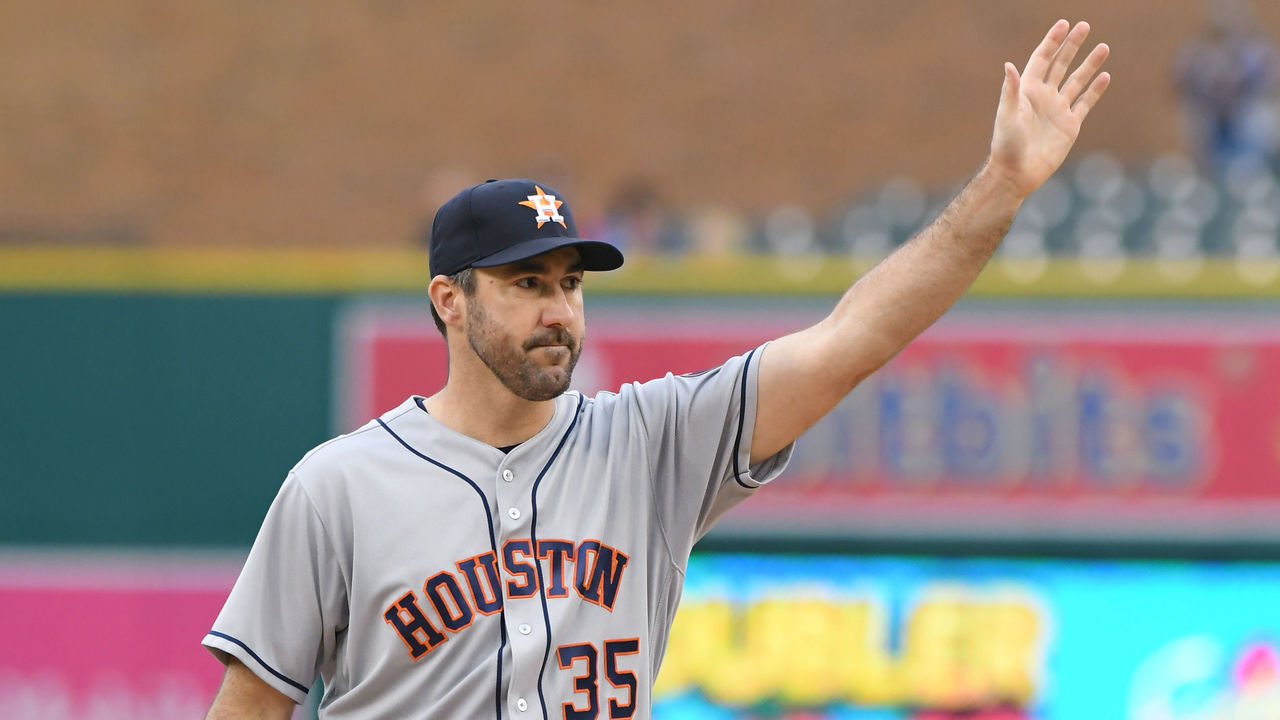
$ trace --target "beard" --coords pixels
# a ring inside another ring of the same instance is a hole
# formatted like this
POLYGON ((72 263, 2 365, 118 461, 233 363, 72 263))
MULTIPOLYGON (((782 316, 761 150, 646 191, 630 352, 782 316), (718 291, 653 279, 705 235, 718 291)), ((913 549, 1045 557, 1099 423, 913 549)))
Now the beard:
POLYGON ((543 401, 552 399, 564 393, 570 386, 572 373, 581 353, 582 341, 566 329, 561 327, 543 328, 522 343, 517 343, 491 320, 481 304, 473 299, 467 303, 467 340, 477 355, 506 388, 518 397, 531 401, 543 401), (549 366, 536 362, 530 355, 537 347, 563 345, 569 352, 567 364, 549 366))

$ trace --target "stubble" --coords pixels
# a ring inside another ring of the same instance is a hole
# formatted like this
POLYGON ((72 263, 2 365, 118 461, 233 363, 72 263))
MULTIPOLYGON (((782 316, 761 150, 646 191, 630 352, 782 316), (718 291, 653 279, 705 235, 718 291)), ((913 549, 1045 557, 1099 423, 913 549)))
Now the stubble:
POLYGON ((531 401, 545 401, 559 396, 569 388, 573 371, 581 353, 582 342, 566 329, 558 327, 544 328, 523 342, 517 342, 493 322, 481 303, 472 299, 467 305, 467 334, 468 342, 477 355, 506 388, 518 397, 531 401), (569 350, 568 364, 548 367, 535 361, 530 355, 537 347, 561 344, 569 350))

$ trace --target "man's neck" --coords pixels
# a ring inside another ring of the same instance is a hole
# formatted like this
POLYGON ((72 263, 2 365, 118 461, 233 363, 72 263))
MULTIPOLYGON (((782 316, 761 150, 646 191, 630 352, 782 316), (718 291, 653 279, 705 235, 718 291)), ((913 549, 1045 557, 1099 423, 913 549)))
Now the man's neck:
POLYGON ((550 422, 555 410, 555 400, 531 401, 519 398, 494 378, 492 383, 470 383, 452 375, 445 387, 426 400, 427 411, 438 421, 455 431, 495 447, 509 446, 523 442, 541 430, 550 422))

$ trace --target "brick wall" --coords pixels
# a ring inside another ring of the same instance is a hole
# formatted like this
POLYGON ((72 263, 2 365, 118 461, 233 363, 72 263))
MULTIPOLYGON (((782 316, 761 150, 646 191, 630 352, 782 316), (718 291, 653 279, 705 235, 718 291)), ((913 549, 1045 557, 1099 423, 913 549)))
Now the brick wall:
MULTIPOLYGON (((982 161, 1005 58, 1019 63, 1059 12, 1092 21, 1096 38, 1113 44, 1114 87, 1080 142, 1081 150, 1107 148, 1135 162, 1181 145, 1170 69, 1177 49, 1203 22, 1200 0, 1028 2, 1009 0, 939 0, 770 2, 718 0, 597 3, 334 1, 216 2, 9 0, 0 23, 0 241, 132 241, 173 244, 406 245, 445 190, 489 175, 536 174, 568 185, 580 215, 598 213, 618 185, 637 175, 651 179, 675 206, 727 205, 745 211, 783 201, 820 209, 893 174, 908 174, 934 186, 961 180, 982 161)), ((1280 4, 1256 8, 1263 30, 1280 24, 1280 4)))

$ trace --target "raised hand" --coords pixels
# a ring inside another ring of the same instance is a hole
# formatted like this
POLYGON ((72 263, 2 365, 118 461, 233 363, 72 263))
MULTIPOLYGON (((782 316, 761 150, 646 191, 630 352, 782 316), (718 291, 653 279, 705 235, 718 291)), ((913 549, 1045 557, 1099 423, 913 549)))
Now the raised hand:
POLYGON ((1067 72, 1090 31, 1089 25, 1082 21, 1073 27, 1065 20, 1058 20, 1033 52, 1020 76, 1013 63, 1004 63, 1005 76, 996 117, 987 169, 999 175, 1021 196, 1029 195, 1049 178, 1063 162, 1078 136, 1083 121, 1110 84, 1110 73, 1098 72, 1109 53, 1108 45, 1098 44, 1068 77, 1067 72))

